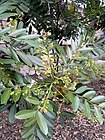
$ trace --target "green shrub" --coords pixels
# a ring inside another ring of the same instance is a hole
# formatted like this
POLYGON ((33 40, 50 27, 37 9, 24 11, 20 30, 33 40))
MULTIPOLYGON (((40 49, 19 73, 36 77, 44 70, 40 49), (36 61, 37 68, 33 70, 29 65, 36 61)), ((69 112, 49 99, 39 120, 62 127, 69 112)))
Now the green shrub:
MULTIPOLYGON (((61 123, 63 123, 65 116, 74 117, 78 111, 82 112, 89 119, 94 121, 98 120, 100 124, 103 124, 103 117, 105 114, 105 95, 96 95, 96 92, 93 87, 87 86, 87 84, 91 82, 91 78, 100 77, 99 72, 101 70, 101 66, 96 64, 91 58, 95 55, 101 55, 105 52, 104 43, 104 36, 97 38, 95 36, 95 31, 88 35, 88 32, 84 26, 81 30, 81 34, 77 36, 71 36, 70 41, 70 45, 60 45, 58 40, 52 40, 50 33, 46 31, 46 34, 42 36, 39 34, 29 34, 26 28, 17 23, 17 19, 13 20, 11 19, 0 31, 0 43, 1 41, 0 50, 0 111, 7 109, 9 110, 9 122, 14 123, 15 119, 24 119, 25 121, 23 125, 25 127, 25 131, 22 134, 22 138, 33 140, 37 137, 41 139, 49 139, 53 133, 52 129, 54 124, 54 120, 59 114, 61 123), (61 109, 61 105, 68 103, 72 108, 71 112, 66 111, 61 109), (57 106, 56 103, 60 103, 60 107, 57 106)), ((1 19, 6 16, 8 18, 14 15, 19 16, 17 13, 7 14, 3 12, 1 7, 1 19)), ((5 2, 9 8, 13 8, 13 12, 15 7, 11 2, 5 2), (12 4, 12 7, 10 6, 12 4)), ((23 9, 25 8, 21 2, 23 9)))

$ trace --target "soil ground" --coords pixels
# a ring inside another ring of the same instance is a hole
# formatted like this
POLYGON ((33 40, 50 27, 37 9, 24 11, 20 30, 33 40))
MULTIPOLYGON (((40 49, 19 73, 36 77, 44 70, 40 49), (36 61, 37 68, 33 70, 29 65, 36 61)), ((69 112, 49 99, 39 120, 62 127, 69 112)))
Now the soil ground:
MULTIPOLYGON (((105 140, 105 122, 104 120, 104 124, 100 126, 98 123, 93 123, 85 118, 86 117, 79 117, 81 118, 76 117, 72 119, 69 119, 71 118, 65 120, 65 123, 62 125, 60 124, 59 119, 58 117, 56 121, 55 122, 54 133, 52 138, 49 140, 105 140)), ((12 125, 8 123, 8 119, 7 118, 8 112, 6 111, 2 112, 4 113, 0 113, 0 140, 22 140, 20 134, 22 127, 21 121, 18 121, 18 120, 13 124, 12 125)), ((105 95, 105 82, 104 82, 100 80, 95 80, 90 84, 94 86, 96 90, 98 95, 102 94, 105 95)), ((67 105, 65 105, 64 108, 69 109, 69 106, 67 105)))

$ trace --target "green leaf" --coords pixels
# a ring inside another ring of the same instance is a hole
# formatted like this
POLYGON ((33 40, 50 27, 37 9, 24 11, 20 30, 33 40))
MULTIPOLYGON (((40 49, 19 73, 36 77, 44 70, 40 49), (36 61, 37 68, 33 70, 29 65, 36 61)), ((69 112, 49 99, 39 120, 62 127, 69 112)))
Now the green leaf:
POLYGON ((36 129, 37 133, 37 137, 41 140, 48 140, 46 135, 45 135, 41 132, 39 128, 36 129))
POLYGON ((82 57, 77 56, 79 57, 74 57, 74 60, 85 61, 83 60, 88 60, 88 58, 86 57, 80 56, 82 57))
POLYGON ((29 40, 25 40, 25 42, 29 45, 33 47, 38 47, 38 45, 39 45, 37 41, 29 40))
POLYGON ((2 105, 0 107, 0 112, 2 112, 10 107, 11 104, 9 103, 10 104, 2 105))
POLYGON ((67 55, 69 59, 72 59, 72 52, 70 48, 68 47, 70 46, 67 46, 67 50, 65 51, 67 51, 67 55))
POLYGON ((31 103, 35 105, 39 105, 40 103, 40 101, 35 97, 28 97, 24 99, 26 99, 26 102, 27 100, 30 104, 31 103))
POLYGON ((56 118, 56 114, 52 111, 48 110, 44 113, 52 119, 55 119, 56 118))
POLYGON ((10 123, 14 123, 15 119, 16 109, 16 104, 15 103, 11 106, 9 114, 9 121, 10 123))
POLYGON ((98 107, 105 108, 105 102, 104 102, 98 105, 100 106, 98 107))
POLYGON ((80 47, 82 43, 83 39, 83 35, 80 35, 78 41, 78 47, 80 47))
POLYGON ((42 66, 42 62, 40 58, 36 57, 37 56, 28 55, 28 56, 30 60, 30 62, 31 60, 33 64, 40 66, 42 66))
POLYGON ((57 43, 55 41, 54 46, 55 48, 59 54, 65 55, 65 53, 64 48, 57 43))
POLYGON ((7 64, 15 64, 15 61, 11 59, 0 59, 0 63, 7 64))
POLYGON ((74 96, 72 92, 69 92, 65 95, 68 100, 72 103, 73 101, 75 96, 74 96))
POLYGON ((79 52, 89 52, 93 50, 94 49, 90 47, 84 47, 86 48, 81 48, 80 47, 79 52))
POLYGON ((83 96, 83 97, 91 99, 89 98, 92 98, 96 93, 96 91, 90 91, 86 92, 83 96))
POLYGON ((61 110, 60 117, 60 123, 63 124, 64 124, 64 121, 65 117, 62 111, 61 110))
POLYGON ((7 27, 3 29, 0 31, 0 33, 1 35, 7 33, 15 28, 13 27, 7 27))
POLYGON ((71 118, 76 117, 74 116, 76 115, 71 112, 67 111, 63 111, 64 116, 70 117, 71 118))
POLYGON ((36 140, 35 136, 33 135, 32 135, 28 137, 27 140, 36 140))
POLYGON ((10 55, 11 55, 9 48, 2 46, 4 47, 0 47, 0 52, 2 50, 5 54, 10 55))
POLYGON ((91 115, 89 103, 85 100, 84 106, 84 110, 87 117, 89 120, 91 117, 91 115))
POLYGON ((43 115, 41 115, 43 114, 38 111, 36 115, 36 119, 41 131, 46 135, 48 134, 48 127, 45 119, 43 115))
POLYGON ((7 88, 1 96, 1 104, 6 104, 10 97, 10 95, 11 89, 7 88))
POLYGON ((0 20, 13 16, 16 16, 18 14, 16 13, 3 13, 1 14, 0 15, 0 20))
POLYGON ((22 3, 22 4, 19 5, 20 9, 24 12, 25 12, 25 13, 29 11, 29 7, 22 3))
POLYGON ((11 36, 15 37, 22 34, 27 30, 23 28, 23 29, 16 30, 13 32, 8 35, 11 36))
POLYGON ((82 93, 87 90, 87 86, 82 86, 80 87, 74 92, 78 93, 82 93))
POLYGON ((18 29, 19 29, 23 28, 23 21, 20 21, 18 25, 18 29))
POLYGON ((5 4, 6 5, 2 4, 0 6, 0 14, 1 14, 7 10, 8 6, 5 4))
POLYGON ((72 103, 73 109, 75 113, 78 109, 80 105, 80 100, 78 96, 75 96, 75 97, 72 103))
POLYGON ((20 119, 27 119, 33 117, 34 115, 35 117, 36 111, 29 109, 31 110, 23 110, 18 112, 15 116, 15 118, 20 119))
POLYGON ((25 63, 29 66, 32 67, 32 63, 25 53, 23 52, 17 51, 17 53, 19 56, 23 61, 25 63))
POLYGON ((18 88, 19 89, 15 89, 13 95, 12 93, 12 98, 14 102, 17 102, 20 98, 21 94, 21 90, 18 88))
POLYGON ((99 109, 95 106, 94 107, 94 108, 96 115, 98 122, 99 120, 100 125, 102 125, 104 120, 103 121, 102 115, 99 109))
POLYGON ((105 111, 103 110, 102 109, 103 113, 104 117, 105 115, 105 111))
POLYGON ((33 118, 30 118, 24 122, 24 127, 29 127, 35 123, 36 121, 35 117, 31 117, 33 118))
POLYGON ((45 117, 46 122, 49 127, 53 127, 54 122, 53 121, 50 117, 45 114, 42 115, 45 117))
POLYGON ((20 61, 15 51, 11 48, 8 49, 10 49, 11 57, 15 60, 19 62, 20 62, 20 61))
POLYGON ((23 75, 19 73, 16 73, 15 71, 14 75, 15 79, 16 77, 17 83, 24 84, 23 79, 22 75, 23 77, 23 75))
POLYGON ((37 34, 34 34, 30 35, 25 35, 18 38, 16 39, 23 40, 36 39, 40 37, 41 36, 37 34))
POLYGON ((102 101, 105 100, 105 96, 102 95, 98 95, 100 96, 94 97, 93 99, 89 100, 94 103, 97 103, 102 101))
POLYGON ((22 138, 26 138, 33 134, 35 127, 36 126, 30 126, 32 127, 28 128, 23 132, 22 132, 21 136, 22 134, 22 138))
POLYGON ((71 45, 73 52, 76 52, 76 47, 75 42, 72 38, 71 43, 71 45))
POLYGON ((3 41, 7 42, 11 42, 11 41, 10 37, 6 34, 7 35, 2 35, 2 37, 1 37, 3 41))

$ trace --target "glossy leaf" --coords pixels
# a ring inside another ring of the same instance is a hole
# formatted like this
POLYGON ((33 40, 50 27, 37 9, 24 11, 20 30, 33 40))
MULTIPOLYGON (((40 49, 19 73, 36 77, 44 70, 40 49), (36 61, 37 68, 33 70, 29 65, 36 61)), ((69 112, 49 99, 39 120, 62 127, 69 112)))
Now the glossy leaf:
POLYGON ((16 109, 16 104, 14 103, 10 108, 9 117, 9 121, 10 123, 14 123, 15 119, 16 109))
POLYGON ((1 104, 6 104, 10 97, 11 89, 7 88, 3 93, 1 96, 1 104))
POLYGON ((93 50, 94 49, 90 47, 87 47, 79 49, 79 52, 89 52, 93 50))
POLYGON ((33 132, 35 128, 35 126, 30 126, 32 127, 28 128, 23 132, 22 132, 21 136, 22 134, 22 138, 26 138, 33 134, 33 132))
POLYGON ((46 135, 45 135, 41 132, 39 128, 37 128, 36 131, 37 131, 37 135, 40 140, 48 140, 46 135))
POLYGON ((13 32, 8 35, 11 36, 15 37, 22 34, 27 30, 23 28, 23 29, 16 30, 13 32))
POLYGON ((19 89, 15 89, 13 95, 12 93, 12 98, 14 102, 17 102, 20 98, 21 94, 21 90, 19 89))
POLYGON ((48 110, 44 113, 52 119, 55 119, 56 118, 56 114, 52 111, 48 110))
POLYGON ((72 92, 68 92, 66 95, 66 98, 72 103, 74 99, 75 96, 74 96, 72 92))
POLYGON ((76 52, 76 45, 74 40, 72 38, 71 43, 71 45, 73 52, 76 52))
POLYGON ((12 59, 0 59, 0 63, 7 64, 15 64, 15 61, 12 59))
POLYGON ((17 53, 19 56, 23 61, 25 63, 29 66, 32 67, 32 63, 25 53, 20 51, 17 51, 17 53))
POLYGON ((96 115, 98 122, 99 120, 100 125, 104 124, 103 123, 103 120, 102 115, 99 109, 95 106, 94 107, 94 108, 96 115))
POLYGON ((15 51, 11 48, 8 49, 10 49, 11 57, 15 60, 19 62, 20 61, 15 51))
POLYGON ((68 45, 67 47, 67 55, 69 59, 72 59, 72 52, 70 48, 69 47, 68 45))
POLYGON ((24 122, 24 127, 29 127, 35 123, 36 121, 35 117, 31 117, 33 118, 30 118, 24 122))
POLYGON ((87 86, 82 86, 80 87, 74 92, 78 93, 82 93, 87 90, 87 86))
POLYGON ((20 119, 27 119, 33 117, 34 115, 35 117, 36 111, 29 109, 31 110, 23 110, 18 112, 15 116, 15 118, 20 119))
POLYGON ((36 119, 41 131, 46 135, 48 134, 48 127, 45 119, 43 115, 41 115, 43 114, 38 111, 36 115, 36 119))
POLYGON ((37 34, 34 34, 30 35, 25 35, 18 38, 20 40, 27 40, 32 39, 36 39, 40 37, 41 36, 37 34))
POLYGON ((5 28, 0 31, 0 35, 7 33, 15 28, 13 27, 7 27, 5 28))
POLYGON ((91 114, 90 107, 89 103, 85 100, 84 106, 84 110, 87 117, 88 118, 90 119, 91 118, 91 114))
POLYGON ((35 97, 27 97, 26 100, 27 101, 30 103, 34 104, 35 105, 39 105, 40 103, 40 101, 35 97))
POLYGON ((29 55, 28 56, 31 62, 35 65, 42 66, 42 60, 39 58, 35 56, 29 55))
POLYGON ((92 98, 96 93, 96 91, 90 91, 86 92, 83 96, 83 97, 88 98, 92 98))
POLYGON ((80 105, 80 100, 78 96, 75 96, 75 97, 72 103, 73 109, 75 113, 78 109, 80 105))
POLYGON ((98 105, 100 106, 98 107, 105 108, 105 102, 104 102, 98 105))
POLYGON ((105 100, 105 96, 102 95, 98 95, 100 96, 94 97, 93 99, 89 100, 94 103, 98 103, 104 100, 105 100))
POLYGON ((16 13, 3 13, 1 14, 0 15, 0 20, 13 16, 16 16, 18 14, 16 13))
POLYGON ((10 107, 11 104, 10 103, 5 105, 0 105, 0 112, 2 112, 10 107))

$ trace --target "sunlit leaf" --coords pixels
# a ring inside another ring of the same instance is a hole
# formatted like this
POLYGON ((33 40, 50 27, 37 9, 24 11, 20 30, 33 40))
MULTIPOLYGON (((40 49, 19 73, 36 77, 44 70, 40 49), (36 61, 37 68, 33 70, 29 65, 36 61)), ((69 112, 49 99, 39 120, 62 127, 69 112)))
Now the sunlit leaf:
POLYGON ((15 30, 15 31, 9 34, 9 36, 11 36, 15 37, 19 35, 20 35, 26 31, 26 29, 18 29, 20 30, 15 30))
POLYGON ((105 100, 105 96, 102 95, 98 95, 100 96, 94 97, 93 99, 89 100, 94 103, 97 103, 102 101, 105 100))
POLYGON ((100 125, 102 125, 104 120, 103 121, 102 115, 99 109, 95 106, 94 107, 94 108, 96 115, 98 122, 99 120, 100 125))
POLYGON ((41 115, 43 114, 38 111, 36 114, 36 119, 39 126, 42 132, 46 135, 48 134, 48 127, 45 119, 43 115, 41 115))
POLYGON ((25 53, 20 51, 17 51, 17 53, 19 56, 23 61, 25 63, 29 66, 32 67, 32 63, 25 53))
POLYGON ((105 108, 105 102, 104 102, 98 105, 100 106, 98 107, 105 108))
POLYGON ((6 104, 10 97, 11 89, 7 88, 3 93, 1 96, 1 104, 6 104))
POLYGON ((40 103, 40 101, 35 97, 28 97, 24 99, 26 99, 26 102, 27 100, 30 104, 31 103, 35 105, 39 105, 40 103))
POLYGON ((75 96, 75 97, 72 103, 73 109, 75 113, 78 109, 80 105, 80 100, 78 96, 75 96))
POLYGON ((87 90, 87 86, 82 86, 80 87, 74 92, 78 93, 82 93, 87 90))
POLYGON ((92 98, 96 93, 96 91, 90 91, 86 92, 83 96, 83 97, 88 98, 92 98))
POLYGON ((36 111, 29 109, 31 110, 23 110, 18 112, 15 116, 15 118, 20 119, 27 119, 33 117, 34 115, 35 117, 36 111))
POLYGON ((87 117, 88 118, 90 119, 91 117, 91 113, 89 103, 85 100, 84 106, 84 110, 87 117))

